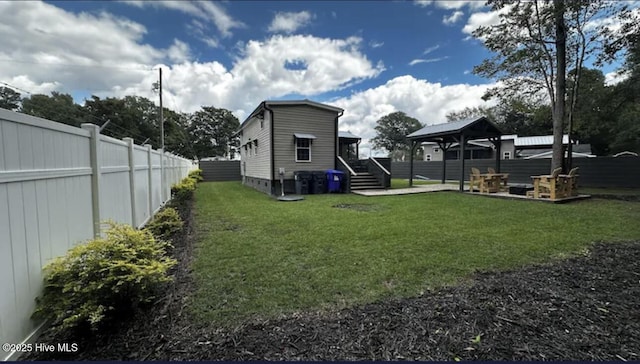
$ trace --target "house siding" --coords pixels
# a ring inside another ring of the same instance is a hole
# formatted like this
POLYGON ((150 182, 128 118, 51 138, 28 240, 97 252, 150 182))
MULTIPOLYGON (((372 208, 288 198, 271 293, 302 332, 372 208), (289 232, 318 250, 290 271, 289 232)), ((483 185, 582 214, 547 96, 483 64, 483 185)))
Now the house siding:
POLYGON ((256 118, 251 119, 243 130, 241 137, 241 176, 246 177, 252 177, 256 179, 260 179, 271 180, 271 143, 270 132, 271 116, 269 112, 264 112, 264 120, 256 118), (257 154, 255 144, 245 150, 244 146, 251 141, 252 144, 254 140, 258 140, 257 154))
POLYGON ((337 113, 307 105, 294 105, 290 106, 280 105, 274 105, 270 107, 274 112, 274 144, 273 148, 274 158, 273 172, 276 178, 279 174, 279 168, 285 168, 285 179, 294 179, 294 171, 308 171, 334 169, 335 165, 335 159, 337 151, 337 113), (313 140, 311 147, 311 162, 296 162, 296 151, 293 134, 300 133, 312 134, 317 138, 313 140))

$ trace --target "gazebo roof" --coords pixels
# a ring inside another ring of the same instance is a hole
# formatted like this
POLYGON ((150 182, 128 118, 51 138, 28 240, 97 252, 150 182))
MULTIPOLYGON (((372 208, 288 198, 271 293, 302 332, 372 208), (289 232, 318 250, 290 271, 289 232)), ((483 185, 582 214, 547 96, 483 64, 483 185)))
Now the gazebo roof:
POLYGON ((339 138, 348 139, 360 140, 361 139, 360 137, 353 134, 349 131, 340 131, 339 130, 338 135, 339 138))
POLYGON ((497 137, 503 134, 498 127, 486 117, 482 117, 447 123, 426 126, 419 130, 408 135, 407 138, 412 141, 423 142, 428 141, 444 143, 459 142, 459 135, 464 135, 466 140, 497 137))
MULTIPOLYGON (((496 146, 497 151, 496 156, 496 170, 499 170, 500 139, 502 134, 501 130, 492 122, 487 118, 483 116, 482 117, 453 122, 427 126, 406 136, 412 145, 410 172, 410 187, 413 183, 413 159, 414 155, 413 151, 416 146, 423 142, 437 142, 445 152, 449 148, 455 143, 459 143, 460 149, 460 162, 459 166, 460 170, 459 188, 460 192, 464 192, 464 185, 465 175, 464 164, 465 146, 470 140, 479 139, 487 139, 496 146)), ((446 156, 442 162, 443 164, 442 183, 445 183, 446 169, 446 156)))

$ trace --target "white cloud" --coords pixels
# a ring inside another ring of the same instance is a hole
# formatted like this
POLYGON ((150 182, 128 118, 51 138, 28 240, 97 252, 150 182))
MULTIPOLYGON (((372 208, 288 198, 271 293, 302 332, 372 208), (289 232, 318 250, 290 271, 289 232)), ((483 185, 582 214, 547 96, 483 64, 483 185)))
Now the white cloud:
POLYGON ((382 42, 370 41, 369 44, 370 47, 373 48, 378 48, 383 46, 384 44, 384 42, 382 42))
POLYGON ((277 12, 269 27, 267 31, 275 33, 282 32, 287 33, 291 33, 295 32, 299 29, 309 24, 309 23, 312 18, 312 14, 307 11, 300 12, 277 12))
POLYGON ((424 50, 423 55, 426 55, 433 52, 434 51, 440 48, 440 45, 434 45, 436 46, 432 46, 424 50))
POLYGON ((448 56, 444 56, 444 57, 435 58, 427 59, 415 59, 408 63, 411 66, 422 63, 431 63, 441 61, 449 58, 448 56))
POLYGON ((630 75, 628 72, 625 72, 613 71, 606 74, 605 75, 605 85, 610 86, 616 85, 617 84, 627 79, 630 75))
POLYGON ((397 111, 402 111, 427 125, 436 124, 446 122, 446 115, 450 112, 460 110, 466 107, 489 106, 481 98, 488 88, 494 86, 490 84, 482 85, 470 85, 464 84, 443 86, 439 83, 431 83, 427 80, 417 79, 409 75, 405 75, 390 80, 383 85, 329 102, 346 110, 339 120, 341 130, 348 130, 363 138, 362 148, 368 149, 370 139, 376 136, 375 128, 377 120, 386 114, 397 111))
POLYGON ((350 86, 364 80, 378 76, 384 69, 384 65, 371 62, 362 51, 362 38, 331 39, 300 35, 292 36, 277 35, 262 41, 237 42, 233 50, 237 55, 232 65, 227 66, 215 61, 196 62, 191 59, 188 45, 176 38, 166 49, 155 48, 142 42, 146 29, 141 24, 105 13, 97 15, 67 12, 51 4, 39 2, 0 2, 0 61, 0 80, 32 92, 60 91, 65 93, 80 92, 102 97, 136 95, 154 100, 158 97, 151 91, 152 84, 157 81, 157 67, 162 66, 167 106, 177 111, 193 112, 204 105, 213 105, 235 111, 238 117, 242 118, 264 99, 296 94, 310 97, 350 86), (288 70, 284 64, 298 61, 306 66, 301 69, 288 70))
POLYGON ((188 44, 177 39, 174 39, 174 44, 168 48, 167 53, 168 56, 171 61, 177 63, 187 62, 190 58, 190 49, 188 44))
MULTIPOLYGON (((359 51, 362 40, 357 37, 350 37, 346 39, 329 39, 310 36, 294 35, 296 36, 274 36, 266 41, 249 41, 246 45, 241 59, 237 61, 233 68, 232 72, 235 76, 233 87, 242 90, 254 90, 264 97, 277 97, 292 93, 304 95, 314 95, 333 90, 341 89, 361 80, 374 77, 385 69, 382 65, 373 66, 369 60, 359 51), (301 61, 307 65, 307 69, 292 71, 286 69, 284 65, 288 61, 301 61)), ((255 99, 250 101, 255 103, 255 99)))
POLYGON ((451 25, 455 23, 459 20, 461 19, 464 14, 464 12, 460 11, 456 11, 451 14, 451 15, 443 17, 443 24, 447 25, 451 25))
POLYGON ((478 12, 471 14, 467 21, 466 25, 462 29, 463 33, 471 35, 475 30, 482 26, 489 26, 496 25, 500 23, 500 15, 506 13, 510 10, 511 6, 505 6, 505 7, 497 11, 478 12))
POLYGON ((33 83, 32 87, 22 84, 28 91, 39 92, 39 85, 56 84, 58 90, 86 89, 95 90, 109 89, 113 84, 126 83, 139 78, 143 74, 149 72, 150 66, 163 60, 165 51, 140 43, 146 31, 145 27, 135 22, 106 13, 95 15, 85 13, 75 14, 66 12, 52 5, 41 2, 0 2, 0 49, 0 59, 4 60, 0 69, 0 79, 8 80, 21 76, 33 83), (110 73, 105 73, 105 67, 114 67, 110 73))
POLYGON ((426 7, 432 4, 433 2, 433 0, 414 0, 414 4, 418 6, 425 7, 426 7))
POLYGON ((484 1, 476 0, 418 0, 414 0, 414 4, 418 6, 425 7, 432 5, 432 4, 436 7, 443 9, 460 9, 466 6, 472 9, 476 9, 481 8, 485 6, 484 1))
POLYGON ((233 19, 217 2, 203 1, 196 1, 192 2, 186 1, 158 0, 151 1, 137 0, 127 0, 122 2, 141 8, 147 7, 164 8, 179 11, 210 22, 214 24, 223 37, 228 37, 232 35, 231 30, 235 28, 244 28, 246 25, 240 21, 233 19))

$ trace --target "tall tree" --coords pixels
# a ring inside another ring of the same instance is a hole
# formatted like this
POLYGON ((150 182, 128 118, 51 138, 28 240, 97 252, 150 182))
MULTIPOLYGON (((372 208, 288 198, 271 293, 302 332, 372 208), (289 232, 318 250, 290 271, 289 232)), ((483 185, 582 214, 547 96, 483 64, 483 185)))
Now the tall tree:
POLYGON ((424 126, 416 119, 405 114, 404 112, 398 111, 384 116, 378 120, 375 128, 377 135, 372 140, 374 149, 384 149, 388 151, 390 157, 394 160, 405 160, 410 152, 410 143, 405 136, 418 130, 424 126))
POLYGON ((85 122, 90 122, 89 118, 84 115, 79 105, 75 104, 73 98, 68 94, 64 94, 53 91, 50 96, 39 94, 31 95, 31 97, 23 99, 20 111, 26 114, 47 119, 58 122, 78 127, 85 122))
POLYGON ((573 69, 569 72, 567 80, 568 84, 568 99, 575 103, 570 118, 572 121, 576 139, 584 143, 590 143, 593 154, 600 155, 605 155, 609 153, 612 134, 616 126, 613 110, 611 106, 612 88, 605 86, 605 77, 601 70, 583 68, 580 72, 581 73, 579 86, 575 83, 574 76, 578 71, 573 69), (579 98, 572 95, 573 92, 578 92, 580 96, 579 98))
POLYGON ((190 137, 193 151, 198 159, 208 157, 221 156, 233 158, 237 150, 239 143, 239 139, 235 134, 240 126, 239 120, 228 110, 205 105, 201 110, 195 112, 191 117, 190 124, 188 130, 190 137))
POLYGON ((2 86, 0 89, 0 108, 11 110, 16 110, 20 108, 21 100, 21 94, 17 92, 10 88, 2 86))
MULTIPOLYGON (((500 11, 500 21, 497 25, 480 27, 473 34, 478 38, 483 39, 487 48, 497 54, 473 69, 476 74, 501 81, 502 86, 490 90, 485 96, 509 97, 513 95, 540 97, 542 94, 552 105, 553 129, 554 138, 552 168, 561 166, 563 157, 562 136, 565 123, 566 70, 567 64, 573 64, 575 69, 580 69, 585 56, 590 56, 600 49, 606 41, 605 37, 607 26, 606 18, 613 16, 627 5, 604 1, 561 0, 529 1, 490 0, 488 3, 494 11, 500 11)), ((579 74, 576 74, 576 85, 579 84, 579 74)), ((575 97, 580 95, 574 91, 575 97)))
POLYGON ((610 149, 611 154, 623 151, 634 151, 640 153, 640 40, 640 31, 629 41, 629 47, 626 57, 623 71, 629 77, 614 86, 611 93, 611 97, 608 102, 612 109, 608 113, 609 116, 615 118, 615 128, 612 133, 610 149))
POLYGON ((449 122, 467 119, 473 117, 486 116, 497 124, 503 133, 508 134, 516 134, 520 136, 545 135, 552 132, 552 125, 551 110, 548 104, 533 103, 523 98, 514 98, 501 99, 497 105, 490 107, 482 107, 467 108, 447 114, 447 118, 449 122))
POLYGON ((139 124, 136 113, 126 107, 124 99, 113 97, 102 99, 98 96, 92 95, 91 99, 85 100, 84 110, 93 117, 91 122, 98 124, 104 127, 101 132, 106 135, 119 139, 126 137, 130 137, 134 139, 136 143, 141 143, 146 139, 152 137, 152 135, 142 134, 139 128, 139 124))

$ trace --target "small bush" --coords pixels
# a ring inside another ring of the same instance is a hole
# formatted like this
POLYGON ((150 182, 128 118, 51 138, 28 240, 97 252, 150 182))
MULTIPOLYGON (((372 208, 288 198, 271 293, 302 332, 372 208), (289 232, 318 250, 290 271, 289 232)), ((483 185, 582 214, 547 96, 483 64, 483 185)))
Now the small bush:
POLYGON ((166 240, 182 229, 183 222, 175 208, 167 207, 158 212, 147 225, 146 227, 156 238, 166 240))
POLYGON ((167 242, 156 240, 148 230, 137 230, 125 224, 109 223, 110 228, 106 233, 106 238, 99 238, 77 246, 68 251, 66 255, 55 260, 44 268, 44 291, 37 301, 34 317, 52 320, 52 325, 57 329, 80 328, 88 326, 92 329, 97 329, 104 321, 131 311, 143 303, 151 302, 154 298, 154 294, 161 285, 171 280, 167 273, 170 268, 176 264, 175 260, 165 255, 167 242))
POLYGON ((195 179, 198 183, 199 182, 203 181, 202 170, 200 169, 196 169, 194 170, 193 170, 188 173, 188 177, 191 178, 195 179))
POLYGON ((187 177, 182 180, 178 183, 173 185, 171 188, 171 192, 173 197, 179 200, 186 200, 191 198, 196 187, 197 182, 194 178, 187 177))

